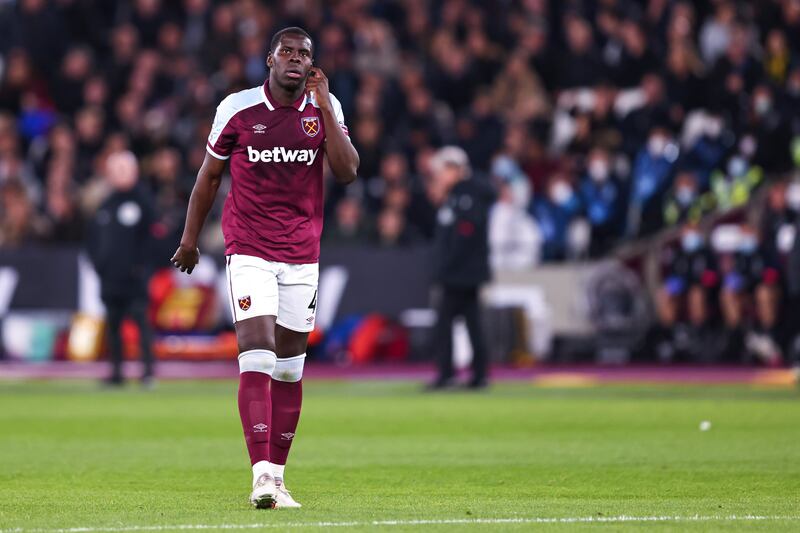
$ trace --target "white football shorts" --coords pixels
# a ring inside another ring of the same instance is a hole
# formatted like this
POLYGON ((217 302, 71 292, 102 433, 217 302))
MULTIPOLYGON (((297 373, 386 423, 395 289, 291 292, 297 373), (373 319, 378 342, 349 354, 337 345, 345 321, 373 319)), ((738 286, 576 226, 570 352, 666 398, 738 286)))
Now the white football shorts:
POLYGON ((276 323, 288 329, 299 332, 311 332, 314 328, 316 311, 319 268, 318 263, 302 264, 294 264, 269 261, 254 256, 234 254, 226 257, 226 267, 233 323, 253 317, 268 315, 276 316, 276 323))

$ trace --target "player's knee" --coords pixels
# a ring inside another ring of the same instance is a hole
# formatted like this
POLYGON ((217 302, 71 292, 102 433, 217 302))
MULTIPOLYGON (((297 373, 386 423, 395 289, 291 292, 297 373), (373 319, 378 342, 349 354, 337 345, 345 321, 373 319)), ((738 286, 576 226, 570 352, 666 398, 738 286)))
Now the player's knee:
POLYGON ((240 352, 238 359, 240 371, 240 373, 247 372, 259 372, 272 376, 276 367, 276 355, 273 351, 262 349, 253 349, 246 351, 240 352))
POLYGON ((237 338, 238 348, 240 353, 253 350, 267 350, 274 353, 276 348, 274 336, 266 335, 259 332, 254 332, 251 334, 245 332, 237 331, 237 338))
POLYGON ((297 382, 301 380, 303 373, 305 357, 306 357, 305 353, 294 357, 277 359, 272 377, 274 380, 286 382, 297 382))

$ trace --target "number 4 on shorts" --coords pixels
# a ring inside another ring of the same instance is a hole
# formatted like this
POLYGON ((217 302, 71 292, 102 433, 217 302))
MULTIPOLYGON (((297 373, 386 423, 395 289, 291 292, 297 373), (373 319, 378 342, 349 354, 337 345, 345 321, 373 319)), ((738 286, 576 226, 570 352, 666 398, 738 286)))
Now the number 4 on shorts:
POLYGON ((312 300, 308 307, 310 309, 314 310, 316 309, 317 301, 317 291, 316 289, 312 299, 312 300))

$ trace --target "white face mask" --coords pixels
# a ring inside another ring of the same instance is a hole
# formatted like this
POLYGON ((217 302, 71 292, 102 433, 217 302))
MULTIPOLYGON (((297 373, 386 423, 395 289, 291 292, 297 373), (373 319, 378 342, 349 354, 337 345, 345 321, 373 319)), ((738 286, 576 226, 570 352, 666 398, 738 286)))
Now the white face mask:
POLYGON ((754 107, 756 114, 762 116, 769 112, 772 107, 772 103, 770 97, 758 97, 755 101, 754 107))
POLYGON ((800 212, 800 183, 795 182, 790 184, 787 188, 786 193, 786 201, 789 208, 796 212, 800 212))
POLYGON ((695 190, 690 187, 681 186, 677 189, 676 194, 676 198, 679 203, 684 206, 691 204, 697 196, 695 190))
POLYGON ((729 177, 740 177, 744 175, 747 171, 747 163, 745 159, 741 157, 733 157, 728 161, 727 169, 729 177))
POLYGON ((655 135, 649 138, 648 145, 648 150, 652 156, 657 157, 662 155, 668 143, 667 138, 661 135, 655 135))
POLYGON ((721 120, 717 119, 710 119, 706 125, 705 131, 708 136, 715 139, 720 135, 722 129, 722 125, 721 120))
POLYGON ((755 154, 757 147, 757 142, 754 136, 750 135, 746 135, 739 141, 739 148, 741 153, 745 156, 749 158, 755 154))
POLYGON ((609 175, 609 167, 608 162, 600 159, 591 160, 588 166, 588 171, 590 176, 595 182, 602 183, 606 181, 609 175))
POLYGON ((703 236, 699 232, 693 231, 689 231, 682 236, 681 243, 683 250, 687 252, 693 252, 699 249, 703 244, 703 236))
POLYGON ((752 253, 756 251, 758 246, 758 242, 755 236, 750 235, 746 235, 741 238, 739 245, 739 251, 748 254, 752 253))
POLYGON ((550 197, 553 202, 558 205, 563 205, 569 201, 572 196, 573 192, 571 187, 567 184, 563 182, 559 182, 554 184, 550 192, 550 197))

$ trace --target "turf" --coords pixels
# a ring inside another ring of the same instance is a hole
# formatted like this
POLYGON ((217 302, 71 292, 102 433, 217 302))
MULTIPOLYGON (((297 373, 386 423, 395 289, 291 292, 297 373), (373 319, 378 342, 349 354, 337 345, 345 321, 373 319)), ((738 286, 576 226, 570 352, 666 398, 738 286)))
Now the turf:
POLYGON ((611 386, 577 389, 547 389, 525 384, 499 384, 486 393, 421 394, 417 384, 392 382, 307 382, 303 415, 287 472, 288 485, 304 507, 300 510, 255 511, 247 503, 250 475, 236 410, 235 382, 161 382, 155 391, 103 391, 88 382, 0 383, 0 530, 53 530, 59 528, 122 528, 191 525, 255 525, 303 531, 318 529, 307 524, 337 522, 339 530, 437 531, 441 530, 494 531, 539 529, 565 531, 601 528, 613 531, 652 527, 666 531, 797 530, 800 526, 800 397, 795 390, 758 390, 742 387, 611 386), (601 520, 622 516, 642 517, 687 517, 693 521, 566 523, 481 523, 478 519, 575 518, 601 520), (729 520, 732 515, 760 515, 766 519, 729 520), (702 419, 713 423, 710 432, 698 430, 702 419), (399 524, 372 524, 395 520, 399 524))

